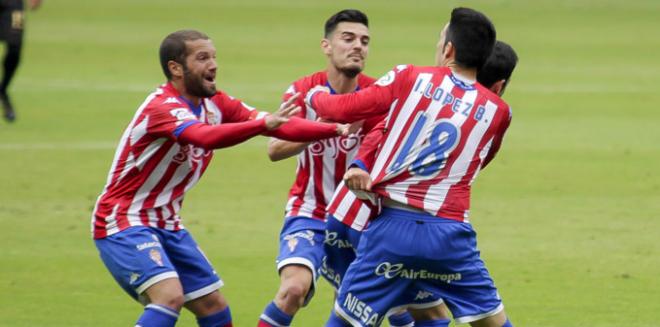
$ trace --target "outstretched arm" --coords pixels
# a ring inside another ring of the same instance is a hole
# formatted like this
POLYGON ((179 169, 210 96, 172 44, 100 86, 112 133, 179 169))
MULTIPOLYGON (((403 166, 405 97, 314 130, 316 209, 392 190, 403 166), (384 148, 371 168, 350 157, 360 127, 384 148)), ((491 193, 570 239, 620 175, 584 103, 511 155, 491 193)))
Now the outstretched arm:
POLYGON ((191 124, 184 129, 178 137, 179 143, 190 144, 207 149, 217 149, 232 146, 243 142, 267 130, 265 119, 259 119, 250 121, 237 123, 229 123, 217 125, 209 125, 199 122, 191 124))
POLYGON ((347 126, 341 124, 316 122, 297 117, 290 117, 288 122, 282 125, 278 128, 263 134, 290 141, 297 142, 309 142, 341 135, 345 135, 347 131, 347 126))
POLYGON ((361 91, 349 94, 335 95, 331 95, 322 87, 318 87, 309 91, 306 97, 306 101, 308 105, 315 109, 318 116, 334 121, 342 123, 348 123, 386 113, 393 100, 393 95, 391 87, 384 87, 377 85, 373 85, 361 91))

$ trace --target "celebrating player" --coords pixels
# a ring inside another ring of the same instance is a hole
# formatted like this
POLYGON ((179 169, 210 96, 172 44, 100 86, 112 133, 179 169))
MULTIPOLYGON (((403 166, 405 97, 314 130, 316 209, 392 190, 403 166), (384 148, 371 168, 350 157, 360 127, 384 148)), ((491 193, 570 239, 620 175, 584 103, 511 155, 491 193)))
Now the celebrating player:
POLYGON ((210 39, 203 33, 192 30, 182 30, 168 35, 160 45, 160 63, 168 82, 147 97, 124 132, 116 152, 106 185, 95 206, 92 219, 93 235, 102 260, 115 279, 128 294, 146 305, 137 326, 175 326, 180 309, 184 306, 195 314, 200 327, 232 326, 228 303, 218 290, 223 283, 190 234, 184 229, 179 214, 185 193, 195 185, 206 169, 213 155, 213 150, 237 144, 259 134, 264 134, 297 141, 308 141, 348 134, 348 125, 318 123, 292 117, 299 109, 294 103, 299 95, 294 95, 273 114, 258 111, 216 89, 216 51, 210 39))
MULTIPOLYGON (((343 180, 338 187, 332 199, 327 206, 328 215, 326 223, 326 238, 324 243, 326 258, 321 272, 331 276, 337 289, 349 265, 355 258, 355 249, 358 245, 361 233, 371 219, 377 215, 377 208, 369 201, 363 201, 350 191, 343 180)), ((506 43, 497 41, 485 65, 478 70, 477 81, 497 95, 502 96, 518 60, 515 51, 506 43)), ((374 149, 370 144, 378 144, 383 134, 379 124, 364 139, 365 148, 374 149)), ((352 171, 347 177, 349 183, 366 185, 362 187, 357 186, 353 188, 363 189, 370 182, 369 175, 363 180, 355 180, 364 176, 356 174, 352 171)), ((448 317, 445 305, 436 308, 440 311, 436 320, 437 326, 448 326, 450 322, 449 318, 444 318, 445 325, 440 324, 443 317, 448 317)), ((401 317, 390 316, 390 325, 393 325, 391 321, 401 317)), ((373 152, 359 155, 371 157, 373 152)), ((414 305, 410 309, 415 312, 414 305)), ((366 161, 370 159, 362 159, 366 161)))
MULTIPOLYGON (((284 226, 280 235, 280 253, 277 259, 277 267, 280 277, 280 287, 273 301, 268 304, 260 317, 259 326, 289 326, 296 312, 308 303, 314 292, 319 270, 323 260, 324 221, 326 213, 326 205, 347 167, 353 159, 365 130, 378 121, 373 119, 359 124, 363 127, 347 137, 337 137, 312 143, 294 143, 273 138, 269 144, 268 153, 271 160, 279 160, 298 155, 298 164, 296 180, 291 188, 286 209, 284 226)), ((306 92, 316 86, 321 85, 330 88, 331 92, 340 94, 353 92, 371 85, 375 80, 361 73, 367 56, 370 38, 368 28, 368 20, 365 14, 357 10, 342 10, 328 19, 325 24, 325 33, 320 46, 327 59, 327 69, 296 80, 284 94, 283 101, 288 101, 297 92, 306 92)), ((299 117, 311 120, 317 120, 316 112, 308 108, 299 112, 299 117)), ((304 108, 302 99, 295 102, 304 108)))
MULTIPOLYGON (((366 185, 347 185, 361 191, 370 190, 382 197, 383 211, 363 234, 358 247, 356 259, 349 267, 343 280, 335 306, 335 315, 331 316, 327 326, 378 326, 391 309, 403 306, 433 306, 440 298, 444 300, 458 323, 470 323, 475 326, 512 326, 506 317, 501 300, 477 250, 475 234, 468 220, 470 187, 478 172, 495 154, 510 123, 511 113, 507 104, 476 81, 477 69, 484 65, 495 44, 495 28, 485 15, 467 8, 457 8, 452 11, 450 22, 443 29, 437 48, 436 67, 398 66, 376 82, 374 86, 355 94, 336 96, 325 94, 321 88, 310 91, 306 100, 319 116, 338 121, 353 121, 376 114, 388 113, 380 144, 373 162, 355 162, 361 168, 351 168, 350 172, 370 177, 371 182, 366 185)), ((442 321, 426 308, 415 311, 416 320, 427 320, 417 325, 443 326, 447 323, 442 321)))

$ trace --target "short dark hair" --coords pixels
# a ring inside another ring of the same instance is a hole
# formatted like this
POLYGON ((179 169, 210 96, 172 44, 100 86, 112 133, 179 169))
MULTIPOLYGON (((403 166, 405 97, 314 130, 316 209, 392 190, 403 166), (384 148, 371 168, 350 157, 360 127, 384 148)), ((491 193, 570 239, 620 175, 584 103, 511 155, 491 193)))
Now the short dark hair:
POLYGON ((445 45, 449 42, 452 42, 455 52, 455 60, 457 64, 469 68, 480 68, 485 63, 493 48, 496 38, 496 32, 493 24, 490 19, 480 12, 472 9, 459 7, 454 9, 451 14, 450 22, 446 32, 445 45))
POLYGON ((328 19, 325 24, 325 32, 324 36, 327 38, 336 28, 339 23, 343 22, 347 22, 360 23, 368 27, 368 19, 366 15, 362 12, 358 10, 354 9, 345 9, 335 14, 328 19))
POLYGON ((207 40, 210 38, 205 34, 195 30, 179 30, 168 35, 162 42, 159 50, 160 62, 163 72, 169 81, 172 77, 170 70, 169 72, 168 62, 172 60, 178 63, 185 65, 185 59, 188 54, 185 42, 201 39, 207 40))
POLYGON ((478 70, 477 79, 479 83, 488 88, 498 81, 505 80, 503 88, 505 88, 508 83, 513 71, 518 63, 518 56, 511 46, 504 42, 500 41, 496 41, 495 45, 491 54, 484 65, 478 70))

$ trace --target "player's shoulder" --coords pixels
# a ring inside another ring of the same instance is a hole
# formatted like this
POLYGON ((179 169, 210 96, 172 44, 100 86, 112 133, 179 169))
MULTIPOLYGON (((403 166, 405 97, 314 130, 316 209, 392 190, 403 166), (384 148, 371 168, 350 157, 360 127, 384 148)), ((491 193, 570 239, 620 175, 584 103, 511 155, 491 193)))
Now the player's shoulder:
POLYGON ((303 76, 291 83, 290 89, 294 92, 305 92, 315 86, 320 85, 325 85, 328 80, 326 71, 319 71, 309 75, 303 76))
POLYGON ((405 79, 408 74, 414 66, 409 64, 400 64, 395 66, 389 71, 384 75, 374 82, 375 85, 383 87, 387 86, 395 82, 400 82, 405 79))
POLYGON ((187 108, 186 104, 180 97, 177 91, 169 84, 163 84, 157 88, 149 95, 145 101, 145 111, 166 111, 178 108, 187 108))
POLYGON ((212 96, 208 98, 208 99, 217 104, 222 104, 231 101, 236 100, 234 97, 221 90, 216 90, 216 93, 212 96))
POLYGON ((361 73, 360 72, 357 76, 358 81, 358 85, 360 88, 364 88, 369 86, 375 83, 376 79, 368 75, 361 73))
POLYGON ((489 89, 479 83, 476 83, 475 86, 476 87, 480 97, 484 97, 482 102, 487 104, 489 103, 497 107, 497 110, 503 114, 507 113, 510 119, 511 115, 512 117, 512 112, 510 107, 507 102, 506 102, 498 95, 493 92, 489 89))
POLYGON ((504 108, 508 108, 509 106, 501 97, 493 92, 489 89, 479 83, 476 83, 475 86, 480 94, 488 101, 500 107, 504 108))

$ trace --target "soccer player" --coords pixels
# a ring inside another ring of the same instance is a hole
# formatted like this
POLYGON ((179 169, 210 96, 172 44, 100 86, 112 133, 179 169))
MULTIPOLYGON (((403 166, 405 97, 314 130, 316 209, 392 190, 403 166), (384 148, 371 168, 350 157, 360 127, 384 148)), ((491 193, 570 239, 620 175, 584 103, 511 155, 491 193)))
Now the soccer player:
POLYGON ((191 235, 184 229, 179 214, 185 193, 198 182, 213 157, 213 150, 237 144, 259 134, 264 134, 297 141, 308 141, 348 134, 348 125, 318 123, 292 117, 300 108, 293 104, 299 95, 294 95, 273 114, 260 112, 216 89, 216 51, 210 39, 203 33, 191 30, 173 32, 163 40, 160 47, 160 63, 168 82, 147 97, 124 132, 116 152, 106 185, 95 206, 92 219, 93 236, 102 260, 115 279, 128 294, 147 306, 136 324, 143 327, 175 325, 180 310, 184 306, 196 315, 199 326, 205 327, 232 326, 228 303, 218 290, 223 283, 191 235))
MULTIPOLYGON (((476 81, 477 69, 484 65, 495 44, 496 33, 491 21, 481 13, 464 7, 452 10, 450 22, 445 26, 438 42, 435 67, 398 66, 380 79, 373 86, 355 94, 332 96, 317 88, 308 93, 306 101, 322 117, 339 121, 351 121, 388 111, 388 116, 374 162, 355 162, 357 166, 346 173, 361 174, 372 181, 361 190, 371 190, 382 198, 383 210, 363 234, 358 246, 356 259, 349 267, 343 280, 335 306, 335 313, 328 322, 328 326, 378 326, 392 308, 431 305, 441 297, 452 312, 457 323, 469 323, 474 326, 512 326, 505 314, 501 300, 477 249, 475 233, 468 221, 470 188, 478 172, 495 154, 510 123, 511 113, 507 104, 476 81)), ((418 326, 445 326, 427 309, 419 309, 415 313, 418 326)))
MULTIPOLYGON (((312 143, 298 143, 285 141, 273 138, 269 144, 268 153, 271 160, 275 161, 298 155, 298 164, 296 180, 291 188, 285 212, 285 223, 280 235, 280 251, 277 261, 277 267, 280 277, 280 287, 273 301, 267 305, 260 317, 259 326, 289 326, 294 316, 299 309, 307 304, 313 295, 320 268, 323 264, 324 252, 323 248, 326 210, 326 206, 349 164, 352 160, 366 131, 385 117, 373 117, 355 125, 359 130, 349 136, 332 138, 312 143)), ((374 79, 361 73, 364 68, 370 41, 367 15, 357 10, 348 9, 336 13, 326 21, 324 37, 321 42, 321 48, 327 59, 326 69, 295 81, 284 94, 283 101, 289 101, 291 96, 297 92, 303 93, 318 85, 329 87, 332 93, 342 94, 357 91, 373 84, 374 79)), ((317 114, 307 107, 298 116, 310 120, 317 120, 317 114)), ((396 326, 402 326, 413 321, 399 317, 396 326)), ((302 99, 295 102, 304 107, 302 99)))
MULTIPOLYGON (((361 233, 370 221, 378 212, 378 208, 369 201, 363 201, 350 191, 343 180, 338 187, 332 199, 327 206, 328 216, 326 222, 326 238, 324 244, 326 259, 322 268, 322 273, 331 276, 330 280, 334 281, 334 285, 338 290, 341 278, 355 258, 355 249, 358 245, 361 233)), ((497 41, 485 65, 478 70, 477 81, 497 95, 502 96, 518 60, 515 51, 506 43, 497 41)), ((364 140, 364 147, 374 149, 369 144, 378 144, 382 135, 382 128, 374 128, 364 140)), ((438 316, 448 317, 446 306, 442 305, 438 316)), ((362 181, 349 179, 350 183, 359 183, 355 188, 364 189, 358 185, 362 181)), ((450 320, 444 317, 446 324, 441 326, 449 326, 450 320)), ((360 155, 372 156, 374 152, 360 155)), ((362 182, 367 184, 369 179, 362 182)))
MULTIPOLYGON (((12 122, 16 119, 16 115, 7 92, 9 86, 19 64, 21 55, 24 24, 23 0, 5 0, 0 3, 0 40, 4 41, 7 45, 3 62, 3 74, 0 83, 0 100, 4 112, 3 116, 8 122, 12 122)), ((41 5, 41 0, 29 0, 29 6, 31 10, 37 9, 41 5)))

